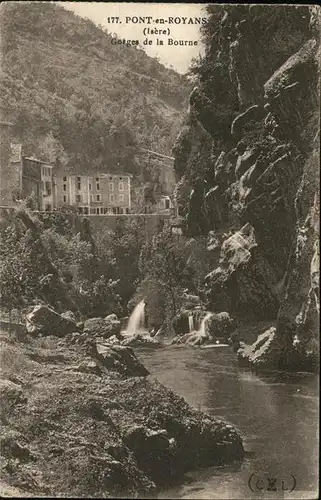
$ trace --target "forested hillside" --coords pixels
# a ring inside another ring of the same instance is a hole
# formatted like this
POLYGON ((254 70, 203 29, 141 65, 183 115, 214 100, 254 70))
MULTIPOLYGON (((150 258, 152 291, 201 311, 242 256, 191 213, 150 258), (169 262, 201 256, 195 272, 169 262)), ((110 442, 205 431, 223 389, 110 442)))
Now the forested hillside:
POLYGON ((1 91, 6 117, 12 121, 14 138, 24 144, 25 153, 38 156, 76 172, 124 170, 137 174, 139 168, 134 159, 135 148, 142 146, 168 154, 179 129, 182 111, 186 103, 187 83, 185 78, 146 55, 144 51, 137 48, 111 44, 111 35, 96 26, 89 20, 80 18, 57 4, 46 2, 8 2, 1 6, 1 91))

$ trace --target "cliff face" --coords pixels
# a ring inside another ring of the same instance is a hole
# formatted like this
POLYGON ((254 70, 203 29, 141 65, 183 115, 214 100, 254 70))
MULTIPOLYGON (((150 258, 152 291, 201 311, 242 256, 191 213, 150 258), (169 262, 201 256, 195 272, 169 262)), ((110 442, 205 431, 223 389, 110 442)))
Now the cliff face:
POLYGON ((180 180, 176 188, 176 199, 186 235, 192 236, 209 235, 209 240, 215 236, 220 245, 220 254, 215 268, 207 275, 201 295, 210 311, 226 311, 243 321, 270 320, 275 323, 272 342, 270 334, 263 356, 255 357, 255 364, 277 367, 312 367, 316 341, 318 305, 318 263, 319 171, 318 137, 319 133, 318 85, 320 52, 319 44, 320 22, 317 8, 286 6, 230 6, 209 6, 209 21, 204 33, 207 54, 196 69, 200 80, 190 96, 189 116, 174 146, 175 168, 180 180))

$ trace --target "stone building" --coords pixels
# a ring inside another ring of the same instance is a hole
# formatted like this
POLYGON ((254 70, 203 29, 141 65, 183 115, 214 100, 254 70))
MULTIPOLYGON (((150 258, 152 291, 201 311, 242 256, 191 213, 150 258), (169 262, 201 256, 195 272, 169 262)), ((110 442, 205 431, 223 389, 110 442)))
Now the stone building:
POLYGON ((54 206, 53 179, 52 166, 38 159, 30 157, 22 157, 22 199, 31 198, 34 202, 34 208, 41 211, 51 211, 54 206))
POLYGON ((17 200, 32 198, 32 207, 36 210, 52 210, 54 204, 52 166, 38 159, 23 156, 22 148, 21 144, 12 144, 10 141, 10 130, 11 124, 7 122, 1 122, 1 140, 0 149, 1 157, 0 162, 1 166, 0 177, 0 205, 5 206, 12 206, 17 200))
POLYGON ((144 208, 144 213, 165 214, 173 214, 174 209, 174 205, 172 200, 170 196, 166 195, 159 195, 155 201, 151 200, 149 200, 145 201, 144 208))
POLYGON ((80 214, 123 214, 130 213, 131 207, 131 175, 125 174, 114 174, 98 173, 94 176, 80 175, 64 175, 63 173, 55 176, 55 207, 60 208, 64 206, 75 206, 80 214))

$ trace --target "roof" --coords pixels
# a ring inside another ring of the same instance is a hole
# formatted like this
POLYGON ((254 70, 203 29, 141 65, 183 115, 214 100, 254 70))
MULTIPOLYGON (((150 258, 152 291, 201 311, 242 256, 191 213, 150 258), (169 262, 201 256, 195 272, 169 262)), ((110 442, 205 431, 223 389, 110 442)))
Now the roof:
POLYGON ((49 164, 45 161, 37 159, 33 157, 24 157, 24 159, 39 163, 44 165, 50 168, 53 168, 53 166, 49 164))
POLYGON ((22 145, 20 144, 15 144, 11 143, 10 146, 11 152, 10 157, 10 161, 11 163, 20 162, 22 157, 22 145))
MULTIPOLYGON (((128 177, 133 177, 133 175, 132 174, 124 173, 105 173, 101 174, 94 174, 101 177, 117 176, 128 177)), ((92 176, 94 176, 93 174, 92 176)))
POLYGON ((59 173, 59 177, 64 177, 62 176, 71 177, 82 177, 93 178, 98 177, 102 178, 113 177, 131 177, 132 179, 133 175, 132 174, 124 173, 92 173, 88 174, 76 173, 60 172, 62 173, 59 173))

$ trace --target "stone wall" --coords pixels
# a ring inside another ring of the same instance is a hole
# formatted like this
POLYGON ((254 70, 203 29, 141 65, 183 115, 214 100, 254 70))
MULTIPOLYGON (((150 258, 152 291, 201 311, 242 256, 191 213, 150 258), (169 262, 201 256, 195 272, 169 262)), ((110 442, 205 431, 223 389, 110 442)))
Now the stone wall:
POLYGON ((83 219, 86 218, 89 220, 91 229, 94 237, 98 233, 102 230, 107 228, 112 230, 116 228, 117 224, 121 223, 126 220, 140 221, 144 221, 144 230, 147 238, 151 236, 158 233, 161 229, 164 223, 169 220, 171 216, 168 214, 144 214, 140 215, 134 214, 130 214, 126 215, 101 215, 78 216, 83 219))

